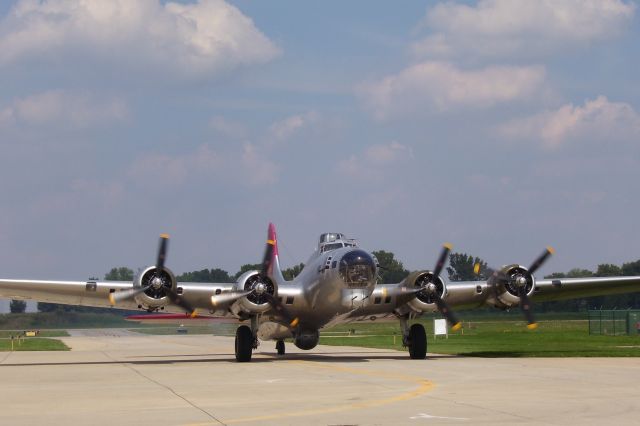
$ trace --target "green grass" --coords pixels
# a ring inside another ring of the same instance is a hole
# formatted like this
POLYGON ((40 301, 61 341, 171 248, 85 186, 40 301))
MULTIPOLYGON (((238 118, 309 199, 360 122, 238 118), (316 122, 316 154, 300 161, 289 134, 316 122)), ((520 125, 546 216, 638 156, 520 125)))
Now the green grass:
MULTIPOLYGON (((55 339, 35 337, 36 338, 26 338, 19 340, 13 340, 13 351, 67 351, 71 349, 62 342, 62 341, 55 339)), ((10 339, 0 339, 0 351, 12 351, 12 343, 10 339)))
MULTIPOLYGON (((66 330, 40 330, 37 336, 38 338, 55 337, 64 337, 69 336, 66 330)), ((9 338, 12 336, 18 336, 23 334, 25 330, 0 330, 0 338, 9 338)))
POLYGON ((42 312, 38 313, 0 314, 0 330, 26 330, 49 329, 88 328, 128 327, 132 324, 124 319, 124 314, 119 312, 109 313, 88 313, 66 312, 42 312))
MULTIPOLYGON (((584 320, 571 320, 541 321, 538 329, 533 331, 527 330, 523 321, 504 320, 496 321, 469 321, 464 320, 464 333, 458 332, 449 335, 448 339, 442 336, 433 339, 433 321, 423 321, 428 335, 428 351, 432 353, 451 354, 485 357, 617 357, 640 356, 640 336, 589 336, 588 331, 588 322, 584 320)), ((403 350, 398 324, 356 324, 336 327, 323 333, 320 344, 357 346, 403 350), (355 335, 349 336, 344 333, 350 329, 356 329, 355 335)))

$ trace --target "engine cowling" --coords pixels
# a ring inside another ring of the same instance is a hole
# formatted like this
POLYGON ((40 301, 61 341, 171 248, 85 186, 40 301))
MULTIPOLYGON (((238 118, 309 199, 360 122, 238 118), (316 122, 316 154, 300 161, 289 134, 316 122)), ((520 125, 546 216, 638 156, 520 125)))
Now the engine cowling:
POLYGON ((518 290, 520 286, 524 286, 527 296, 531 296, 535 290, 535 279, 528 269, 521 265, 513 264, 504 267, 489 280, 494 289, 494 302, 496 306, 504 308, 511 308, 520 304, 520 298, 518 294, 518 290))
POLYGON ((236 283, 235 290, 239 292, 247 291, 251 291, 251 293, 237 301, 231 309, 237 312, 242 312, 254 314, 268 311, 271 307, 265 293, 276 296, 277 290, 274 282, 269 278, 260 274, 258 271, 248 271, 239 277, 236 283))
POLYGON ((168 292, 171 288, 175 293, 177 285, 177 281, 173 273, 166 267, 160 271, 154 266, 150 266, 140 273, 134 282, 134 287, 140 288, 144 287, 148 287, 145 291, 140 293, 135 296, 135 300, 141 308, 151 311, 157 310, 167 305, 170 301, 168 292))
MULTIPOLYGON (((437 292, 442 299, 445 299, 447 294, 446 285, 440 276, 434 276, 433 271, 420 271, 412 273, 406 278, 403 284, 406 287, 410 289, 431 286, 433 291, 437 292)), ((424 291, 418 292, 414 298, 407 303, 414 310, 418 312, 432 312, 438 309, 435 303, 433 292, 424 291)))

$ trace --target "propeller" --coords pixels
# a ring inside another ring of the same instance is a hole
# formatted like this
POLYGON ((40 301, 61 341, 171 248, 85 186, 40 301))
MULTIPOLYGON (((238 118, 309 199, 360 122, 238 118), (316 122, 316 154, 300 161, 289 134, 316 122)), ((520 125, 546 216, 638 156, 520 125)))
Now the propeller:
MULTIPOLYGON (((449 322, 453 331, 459 330, 462 326, 461 322, 459 321, 457 317, 441 297, 435 284, 433 283, 427 283, 426 289, 433 298, 439 311, 449 322)), ((434 278, 438 277, 442 271, 452 248, 452 244, 444 243, 442 251, 434 269, 433 274, 434 278)))
POLYGON ((232 303, 239 299, 253 294, 264 298, 281 317, 288 323, 290 327, 295 328, 299 323, 299 318, 293 316, 281 301, 280 299, 276 297, 268 291, 269 284, 266 281, 269 277, 272 271, 272 267, 276 246, 275 233, 271 224, 270 227, 263 257, 261 269, 257 277, 257 280, 253 282, 251 290, 238 291, 212 296, 211 301, 214 307, 232 303))
MULTIPOLYGON (((453 331, 459 330, 462 326, 460 321, 440 295, 437 285, 433 282, 425 280, 419 287, 413 288, 408 288, 403 286, 388 288, 383 288, 383 294, 385 297, 390 294, 395 296, 408 295, 416 297, 419 293, 430 298, 436 306, 439 311, 449 322, 453 331)), ((446 263, 449 254, 452 248, 452 244, 446 243, 443 247, 432 274, 434 280, 438 278, 446 263)))
MULTIPOLYGON (((505 282, 513 288, 515 288, 520 301, 520 307, 527 321, 527 328, 533 330, 538 327, 533 314, 533 305, 527 293, 527 288, 529 280, 525 273, 518 273, 512 276, 507 275, 504 271, 497 271, 487 267, 489 274, 488 284, 494 284, 501 281, 505 282)), ((531 277, 548 259, 555 251, 552 247, 548 246, 533 262, 526 272, 531 277)), ((479 274, 481 265, 477 262, 474 266, 474 273, 479 274)))
POLYGON ((163 233, 160 236, 158 251, 154 272, 147 285, 125 291, 114 293, 110 293, 109 300, 113 306, 120 301, 132 298, 139 294, 144 292, 153 287, 160 289, 163 288, 171 302, 185 310, 192 318, 197 315, 196 309, 180 295, 174 291, 172 287, 168 287, 164 286, 164 281, 162 275, 165 272, 164 267, 167 254, 169 238, 168 234, 163 233))

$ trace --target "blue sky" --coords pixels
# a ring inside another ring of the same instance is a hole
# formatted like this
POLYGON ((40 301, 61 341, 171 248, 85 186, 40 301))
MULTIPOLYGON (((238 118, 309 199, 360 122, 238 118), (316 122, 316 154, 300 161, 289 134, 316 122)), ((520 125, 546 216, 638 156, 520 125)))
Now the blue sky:
POLYGON ((168 264, 176 273, 217 266, 233 272, 260 259, 269 220, 277 225, 284 265, 306 261, 320 232, 342 232, 359 239, 365 248, 392 250, 410 269, 432 268, 442 243, 452 242, 455 250, 480 256, 493 265, 530 262, 549 244, 558 252, 541 274, 578 267, 593 269, 601 262, 620 263, 640 259, 638 182, 640 177, 640 103, 638 2, 617 0, 436 2, 432 1, 381 2, 211 1, 162 2, 151 0, 86 3, 75 0, 23 1, 0 1, 0 263, 3 277, 76 280, 100 276, 113 266, 142 267, 153 262, 159 233, 168 232, 172 238, 168 264))

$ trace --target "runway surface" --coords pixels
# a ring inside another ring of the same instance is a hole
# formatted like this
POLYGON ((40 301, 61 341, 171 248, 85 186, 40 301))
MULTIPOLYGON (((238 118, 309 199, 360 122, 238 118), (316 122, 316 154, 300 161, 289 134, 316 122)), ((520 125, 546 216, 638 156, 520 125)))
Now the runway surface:
POLYGON ((285 357, 275 357, 274 344, 263 342, 249 364, 235 363, 232 338, 201 335, 149 336, 119 330, 75 331, 71 337, 61 339, 72 348, 72 352, 28 352, 0 353, 0 425, 56 425, 81 424, 104 425, 212 425, 229 424, 386 425, 519 424, 552 425, 578 424, 638 424, 640 420, 640 358, 582 358, 548 359, 521 358, 485 359, 433 355, 427 360, 410 360, 404 352, 346 347, 320 346, 309 352, 300 351, 288 343, 285 357))

